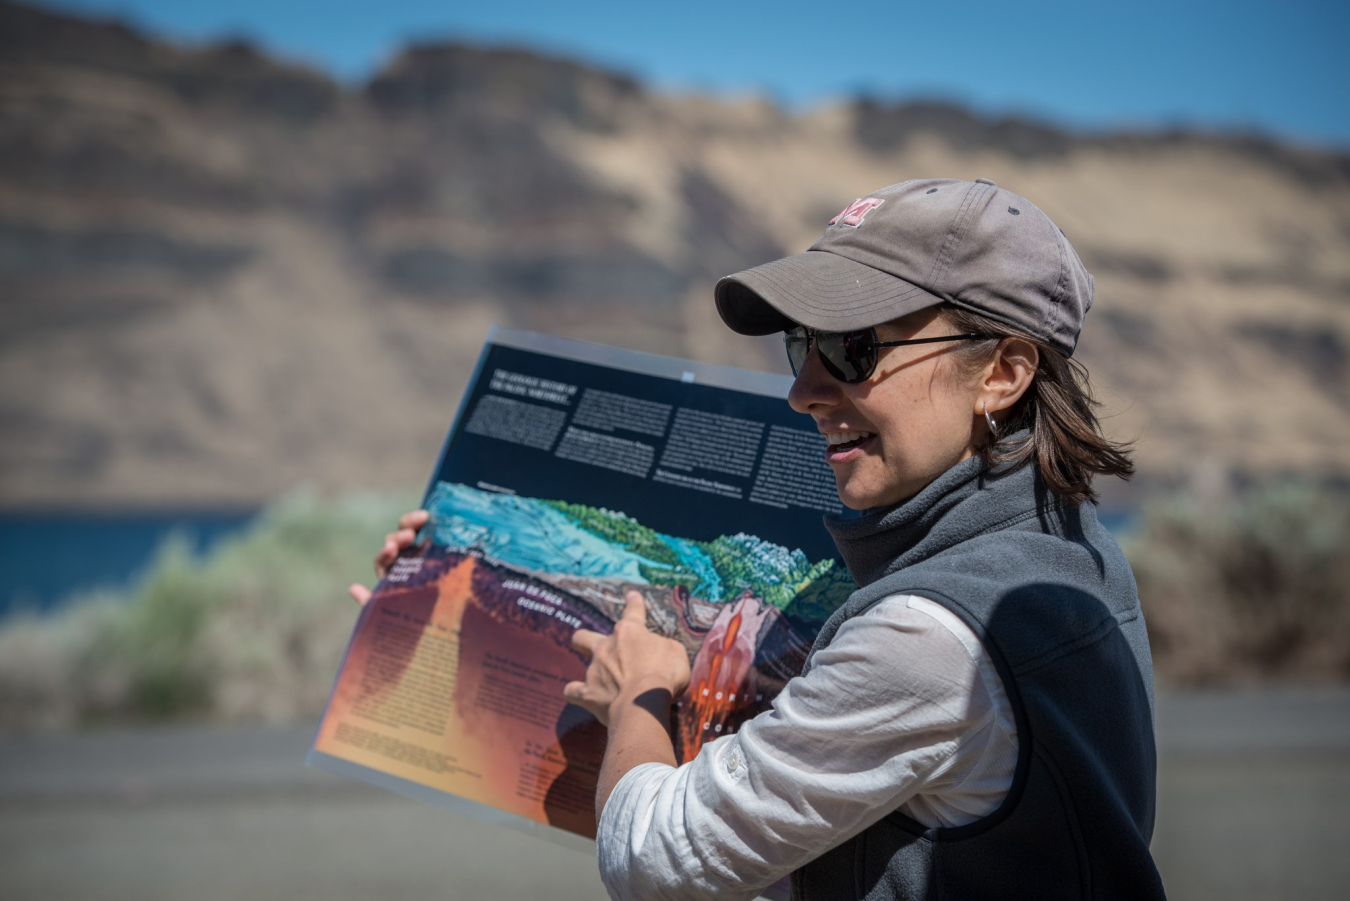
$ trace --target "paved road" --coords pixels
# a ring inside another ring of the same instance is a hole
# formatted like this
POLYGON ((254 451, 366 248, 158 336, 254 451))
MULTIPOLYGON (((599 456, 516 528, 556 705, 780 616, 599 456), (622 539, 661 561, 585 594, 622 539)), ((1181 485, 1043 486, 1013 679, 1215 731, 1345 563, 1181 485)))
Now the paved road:
POLYGON ((1345 899, 1350 882, 1350 690, 1265 693, 1182 695, 1158 699, 1159 774, 1158 814, 1152 849, 1172 901, 1269 901, 1345 899))
MULTIPOLYGON (((226 730, 200 728, 25 738, 0 738, 0 896, 10 901, 75 899, 269 899, 341 901, 348 899, 603 899, 590 855, 302 767, 310 736, 308 728, 226 730)), ((1159 700, 1160 792, 1154 850, 1173 899, 1340 899, 1350 881, 1350 691, 1170 695, 1159 700)))

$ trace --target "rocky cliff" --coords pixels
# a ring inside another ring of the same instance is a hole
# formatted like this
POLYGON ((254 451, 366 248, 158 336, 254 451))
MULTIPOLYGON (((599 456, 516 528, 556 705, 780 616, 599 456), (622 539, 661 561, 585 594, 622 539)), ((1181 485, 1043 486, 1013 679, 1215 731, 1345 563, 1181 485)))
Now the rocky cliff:
POLYGON ((918 175, 984 176, 1033 199, 1065 229, 1099 281, 1080 352, 1102 390, 1113 432, 1137 439, 1142 485, 1213 484, 1289 470, 1350 479, 1350 157, 1258 137, 1186 133, 1073 134, 1037 121, 983 119, 949 105, 862 100, 794 115, 761 100, 654 94, 630 77, 518 49, 442 44, 409 47, 358 90, 236 42, 190 47, 172 46, 122 26, 0 3, 0 506, 253 505, 293 485, 403 487, 422 484, 489 324, 495 322, 715 362, 783 369, 776 342, 743 340, 722 328, 709 299, 718 275, 806 247, 841 206, 873 188, 918 175))

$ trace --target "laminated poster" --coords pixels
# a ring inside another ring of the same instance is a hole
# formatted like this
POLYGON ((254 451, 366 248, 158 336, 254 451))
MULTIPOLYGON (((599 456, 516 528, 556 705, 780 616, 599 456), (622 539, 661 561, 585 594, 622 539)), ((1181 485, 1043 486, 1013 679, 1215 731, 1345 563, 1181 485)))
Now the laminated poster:
POLYGON ((561 696, 564 684, 584 677, 586 660, 569 647, 577 627, 609 633, 632 589, 646 597, 650 627, 687 647, 692 679, 671 718, 677 758, 683 761, 767 708, 788 679, 799 673, 818 629, 854 588, 820 519, 842 509, 811 418, 792 412, 785 400, 789 377, 713 366, 504 329, 492 330, 424 497, 432 520, 378 586, 357 622, 309 757, 309 764, 573 845, 595 836, 594 791, 606 737, 605 727, 561 696))

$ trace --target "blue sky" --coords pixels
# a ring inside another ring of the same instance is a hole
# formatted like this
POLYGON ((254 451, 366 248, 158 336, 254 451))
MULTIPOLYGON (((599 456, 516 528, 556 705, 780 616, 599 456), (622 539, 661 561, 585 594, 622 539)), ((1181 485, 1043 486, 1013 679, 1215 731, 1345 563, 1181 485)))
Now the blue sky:
POLYGON ((762 0, 666 3, 505 0, 485 2, 254 0, 208 3, 190 0, 61 0, 47 5, 117 16, 164 36, 199 41, 230 35, 250 37, 275 54, 315 65, 347 81, 365 79, 408 40, 454 39, 533 46, 631 73, 656 88, 727 93, 762 92, 793 108, 861 92, 887 98, 935 97, 956 100, 987 113, 1027 113, 1065 125, 1085 128, 1193 126, 1261 130, 1301 142, 1350 148, 1350 2, 1134 0, 1130 3, 972 0, 968 3, 762 0))

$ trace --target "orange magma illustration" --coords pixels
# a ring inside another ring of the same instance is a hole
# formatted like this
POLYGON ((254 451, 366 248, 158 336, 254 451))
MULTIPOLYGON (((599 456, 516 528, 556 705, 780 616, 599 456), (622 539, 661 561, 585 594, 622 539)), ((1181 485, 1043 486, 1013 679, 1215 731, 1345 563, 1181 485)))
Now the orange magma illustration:
POLYGON ((689 689, 679 705, 681 760, 692 759, 704 743, 736 729, 744 721, 754 716, 762 699, 756 690, 754 665, 758 634, 773 608, 747 592, 734 602, 724 607, 706 636, 693 663, 689 689))

